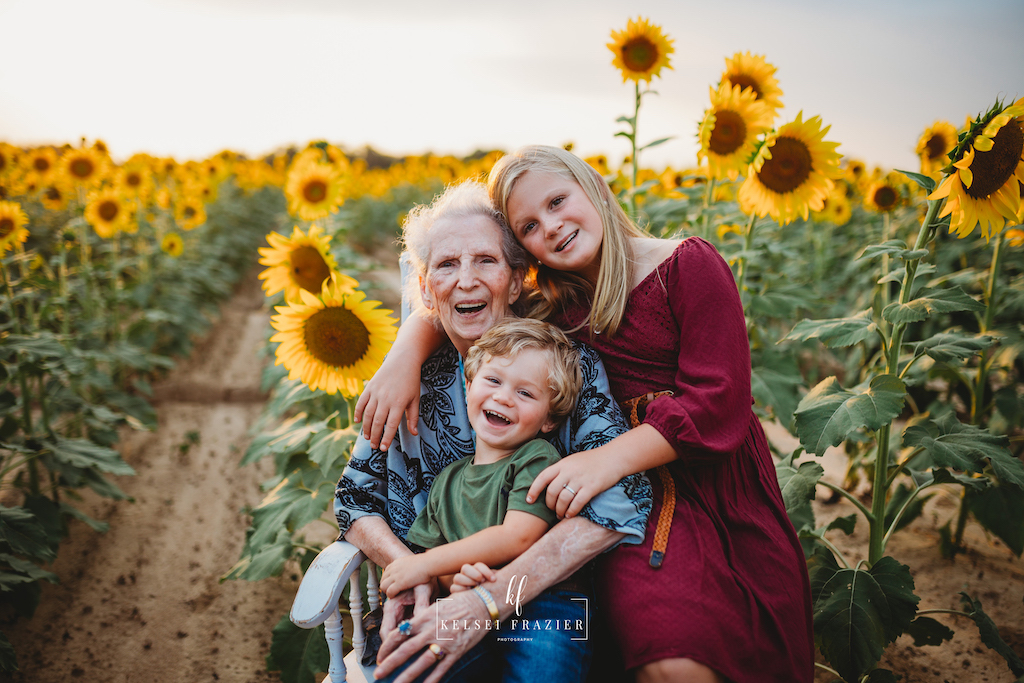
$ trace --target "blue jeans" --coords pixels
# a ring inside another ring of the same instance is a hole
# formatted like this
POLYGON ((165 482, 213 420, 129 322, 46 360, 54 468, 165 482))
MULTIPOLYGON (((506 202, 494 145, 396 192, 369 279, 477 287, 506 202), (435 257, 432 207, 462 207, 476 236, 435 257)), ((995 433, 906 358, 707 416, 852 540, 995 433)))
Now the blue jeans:
MULTIPOLYGON (((443 683, 472 683, 500 680, 504 683, 531 683, 542 680, 577 683, 585 681, 593 653, 589 630, 589 596, 574 591, 548 590, 523 607, 521 617, 514 616, 500 623, 500 629, 490 631, 485 638, 461 658, 443 678, 443 683)), ((421 652, 412 657, 389 677, 381 680, 391 683, 421 652)), ((416 680, 420 683, 430 674, 429 670, 416 680)))

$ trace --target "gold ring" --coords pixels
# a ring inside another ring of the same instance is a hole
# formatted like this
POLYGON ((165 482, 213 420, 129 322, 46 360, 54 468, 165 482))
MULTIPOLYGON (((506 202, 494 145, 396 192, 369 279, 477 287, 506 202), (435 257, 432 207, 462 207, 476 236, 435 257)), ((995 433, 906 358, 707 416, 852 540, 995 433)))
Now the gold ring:
POLYGON ((440 662, 446 655, 446 653, 440 646, 435 643, 431 643, 428 647, 428 649, 435 658, 436 662, 440 662))

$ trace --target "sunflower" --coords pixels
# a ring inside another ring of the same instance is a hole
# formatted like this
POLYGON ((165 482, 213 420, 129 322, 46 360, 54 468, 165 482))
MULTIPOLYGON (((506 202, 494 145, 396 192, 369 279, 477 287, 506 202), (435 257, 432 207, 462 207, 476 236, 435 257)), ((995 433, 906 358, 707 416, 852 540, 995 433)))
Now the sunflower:
POLYGON ((130 220, 129 208, 124 198, 113 187, 91 192, 88 198, 84 216, 86 221, 91 225, 99 236, 107 239, 112 238, 120 231, 126 229, 130 220))
POLYGON ((611 171, 608 165, 608 161, 606 155, 597 155, 588 157, 583 160, 592 167, 602 176, 610 175, 611 171))
POLYGON ((336 210, 343 203, 342 190, 342 177, 336 168, 330 165, 313 161, 293 164, 288 173, 285 189, 289 211, 293 216, 310 221, 325 217, 336 210))
POLYGON ((0 201, 0 255, 17 244, 24 243, 28 236, 28 230, 24 226, 28 223, 28 218, 18 202, 0 201))
POLYGON ((134 163, 124 165, 118 169, 115 177, 114 184, 124 195, 139 199, 142 203, 147 203, 152 195, 154 187, 152 171, 148 166, 143 164, 134 163))
POLYGON ((191 230, 205 223, 207 218, 204 203, 200 198, 189 194, 181 194, 175 203, 175 218, 180 228, 184 230, 191 230))
POLYGON ((1007 229, 1007 231, 1004 236, 1011 247, 1020 247, 1024 246, 1024 230, 1017 228, 1007 229))
POLYGON ((852 206, 844 188, 845 184, 841 181, 837 181, 833 190, 825 199, 821 210, 814 212, 812 217, 817 221, 831 222, 834 226, 841 226, 846 224, 852 216, 852 206))
POLYGON ((1006 108, 999 101, 985 114, 974 120, 962 136, 952 156, 954 161, 952 173, 945 177, 928 199, 949 198, 940 216, 951 215, 949 232, 956 232, 959 238, 967 237, 979 223, 982 235, 987 240, 991 235, 1000 233, 1008 219, 1011 223, 1018 222, 1021 209, 1021 184, 1024 180, 1024 97, 1006 108))
POLYGON ((270 340, 281 343, 276 350, 276 364, 283 364, 288 371, 290 379, 299 379, 313 390, 321 389, 330 395, 340 391, 345 397, 359 394, 363 380, 370 379, 378 368, 396 336, 395 320, 390 316, 391 311, 378 308, 380 302, 364 301, 365 293, 351 288, 333 275, 325 281, 319 296, 300 289, 301 302, 275 308, 278 314, 272 317, 272 327, 279 331, 270 340))
POLYGON ((711 107, 706 111, 698 132, 700 147, 697 157, 698 163, 703 163, 703 158, 707 159, 710 176, 716 179, 727 177, 734 181, 756 149, 757 138, 772 127, 773 111, 763 103, 758 101, 753 91, 723 82, 717 90, 710 88, 711 107))
POLYGON ((940 170, 948 164, 948 153, 956 147, 958 140, 957 130, 951 123, 944 121, 936 121, 932 126, 926 129, 919 139, 916 150, 921 162, 921 174, 930 175, 940 170))
POLYGON ((40 195, 40 200, 44 207, 52 211, 61 211, 67 208, 70 198, 68 191, 58 183, 42 188, 40 195))
POLYGON ((800 111, 794 121, 783 126, 775 133, 770 133, 748 168, 747 176, 738 193, 741 208, 746 214, 755 213, 761 217, 769 214, 782 226, 800 216, 806 220, 810 209, 819 211, 823 208, 824 200, 834 188, 833 178, 840 177, 839 161, 840 155, 834 150, 839 144, 823 140, 830 127, 821 128, 821 118, 816 116, 804 122, 800 111))
POLYGON ((879 213, 889 213, 896 209, 902 202, 903 197, 898 180, 891 174, 879 177, 871 182, 865 193, 864 204, 866 208, 879 213))
POLYGON ((184 247, 182 238, 178 233, 170 232, 165 235, 161 241, 161 249, 169 255, 175 258, 179 257, 183 253, 184 247))
POLYGON ((26 176, 39 185, 46 185, 53 181, 58 171, 58 156, 56 150, 50 147, 41 147, 32 150, 22 158, 22 162, 25 166, 26 176))
POLYGON ((18 164, 21 153, 20 149, 0 141, 0 180, 13 173, 18 164))
POLYGON ((723 240, 726 235, 731 234, 736 234, 742 236, 744 233, 744 228, 736 224, 728 223, 720 224, 716 229, 716 234, 719 240, 723 240))
POLYGON ((91 188, 98 186, 106 174, 109 166, 109 158, 94 148, 82 148, 67 150, 60 159, 60 163, 62 179, 69 185, 91 188))
POLYGON ((726 68, 721 77, 721 82, 739 86, 745 90, 749 88, 755 95, 757 100, 761 101, 771 109, 773 114, 782 107, 781 97, 783 93, 778 86, 778 80, 773 76, 777 68, 765 61, 764 56, 738 52, 731 58, 726 58, 726 68))
POLYGON ((164 210, 170 209, 172 201, 172 193, 166 186, 162 186, 156 193, 155 201, 158 207, 164 210))
POLYGON ((662 68, 673 68, 669 63, 669 55, 674 52, 673 41, 663 33, 661 27, 650 23, 642 17, 628 21, 626 29, 622 31, 611 31, 612 42, 606 45, 614 54, 612 65, 622 70, 623 81, 632 80, 638 83, 642 80, 649 83, 653 77, 659 76, 662 68))
MULTIPOLYGON (((298 301, 300 289, 315 294, 321 290, 323 285, 337 269, 337 264, 329 249, 331 238, 318 226, 311 226, 307 235, 299 227, 295 225, 291 237, 287 238, 273 231, 266 238, 271 247, 258 249, 261 256, 259 263, 269 267, 258 275, 264 281, 263 286, 267 296, 271 296, 284 289, 286 301, 298 301)), ((354 279, 340 274, 336 280, 342 285, 353 289, 358 283, 354 279)))

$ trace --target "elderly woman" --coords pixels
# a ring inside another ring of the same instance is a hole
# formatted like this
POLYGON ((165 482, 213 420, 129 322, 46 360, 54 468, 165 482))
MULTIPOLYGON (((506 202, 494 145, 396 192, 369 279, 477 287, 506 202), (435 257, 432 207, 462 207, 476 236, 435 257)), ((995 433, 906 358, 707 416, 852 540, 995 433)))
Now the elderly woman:
MULTIPOLYGON (((422 365, 419 409, 415 424, 400 426, 395 439, 383 450, 372 445, 370 440, 361 435, 336 490, 335 512, 342 536, 383 568, 398 557, 412 553, 404 539, 418 512, 424 507, 434 478, 448 464, 473 454, 474 439, 468 422, 462 360, 476 339, 506 316, 510 315, 520 294, 527 265, 526 254, 501 226, 502 217, 491 207, 484 186, 471 182, 451 187, 428 207, 416 207, 405 222, 403 238, 419 281, 418 295, 426 309, 417 315, 433 321, 449 339, 422 365)), ((557 537, 586 537, 593 546, 593 555, 620 542, 636 544, 642 542, 651 504, 650 483, 641 475, 632 475, 592 500, 577 517, 556 524, 557 537)), ((563 426, 549 437, 561 456, 602 445, 627 430, 620 411, 610 396, 609 381, 596 353, 580 344, 584 385, 576 409, 563 426)), ((386 636, 409 606, 420 616, 425 614, 435 587, 425 584, 386 602, 382 633, 386 636)), ((585 563, 581 562, 547 577, 539 565, 522 588, 534 596, 533 584, 549 587, 568 578, 585 563)), ((439 656, 428 651, 402 675, 410 680, 440 660, 445 651, 439 656)), ((434 632, 432 623, 420 621, 403 638, 412 646, 434 632)), ((475 600, 486 616, 488 607, 474 591, 454 596, 457 602, 475 600)), ((465 647, 436 667, 437 678, 469 647, 465 647)), ((494 591, 498 609, 507 609, 505 589, 494 591)), ((534 548, 547 546, 543 538, 534 548)))

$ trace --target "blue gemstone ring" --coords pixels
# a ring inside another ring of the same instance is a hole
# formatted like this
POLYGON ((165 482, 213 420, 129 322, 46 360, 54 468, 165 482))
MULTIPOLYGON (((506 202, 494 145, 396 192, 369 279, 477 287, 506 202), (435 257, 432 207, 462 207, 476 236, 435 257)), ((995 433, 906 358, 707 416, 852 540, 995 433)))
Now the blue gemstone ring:
POLYGON ((398 624, 397 629, 401 635, 407 637, 411 635, 411 624, 410 620, 406 619, 398 624))

